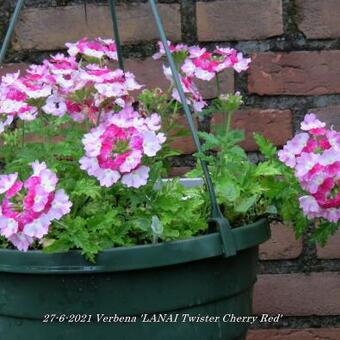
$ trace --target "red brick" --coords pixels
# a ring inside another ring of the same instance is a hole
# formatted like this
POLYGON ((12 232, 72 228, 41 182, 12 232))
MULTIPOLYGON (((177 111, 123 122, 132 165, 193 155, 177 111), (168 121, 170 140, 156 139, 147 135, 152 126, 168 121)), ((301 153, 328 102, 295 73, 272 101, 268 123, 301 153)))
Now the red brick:
POLYGON ((299 257, 302 251, 302 239, 296 240, 294 232, 292 227, 284 225, 280 223, 271 224, 271 238, 266 242, 260 246, 260 260, 293 259, 299 257))
POLYGON ((334 94, 340 93, 340 65, 339 61, 340 55, 340 50, 332 50, 334 51, 309 52, 305 51, 286 53, 274 53, 270 52, 254 54, 252 57, 253 62, 250 71, 248 80, 249 80, 248 88, 250 93, 255 93, 261 95, 311 95, 334 94))
POLYGON ((335 259, 340 258, 340 230, 339 230, 331 237, 330 237, 327 243, 324 247, 317 246, 317 256, 322 259, 335 259))
POLYGON ((166 78, 163 73, 162 68, 162 62, 159 60, 154 60, 150 57, 145 59, 140 59, 130 58, 126 60, 124 65, 126 70, 132 72, 135 76, 137 81, 145 86, 145 88, 150 89, 160 88, 164 90, 169 89, 170 83, 166 78))
POLYGON ((28 66, 27 64, 23 63, 15 63, 11 64, 5 64, 0 66, 0 77, 4 76, 8 73, 13 73, 18 71, 19 70, 21 74, 25 71, 28 66))
POLYGON ((176 176, 182 177, 193 168, 183 166, 185 167, 174 167, 170 169, 170 177, 178 177, 176 176))
MULTIPOLYGON (((188 135, 186 136, 174 137, 170 144, 171 148, 178 151, 182 154, 192 154, 196 152, 196 148, 193 139, 189 130, 188 124, 185 117, 184 116, 180 116, 177 121, 178 127, 180 129, 184 129, 188 131, 188 135)), ((174 131, 175 135, 176 131, 174 131)))
MULTIPOLYGON (((127 70, 135 74, 137 81, 149 89, 160 88, 166 90, 169 88, 170 84, 169 80, 164 76, 162 66, 163 62, 159 60, 154 60, 150 57, 142 60, 131 58, 126 60, 125 64, 126 70, 127 70)), ((216 97, 217 93, 216 86, 214 81, 208 82, 200 81, 196 81, 198 87, 204 98, 208 99, 216 97)), ((220 80, 221 91, 225 93, 234 91, 234 80, 233 73, 230 69, 228 72, 225 72, 221 75, 220 80)))
MULTIPOLYGON (((137 81, 149 89, 160 88, 166 91, 169 87, 170 83, 163 74, 162 67, 162 61, 158 60, 154 60, 150 57, 145 59, 140 59, 130 58, 125 60, 125 69, 135 74, 137 81)), ((201 93, 205 99, 215 98, 217 95, 217 89, 214 81, 209 82, 197 80, 196 83, 201 93)), ((220 85, 222 93, 229 93, 234 91, 234 77, 232 69, 220 75, 220 85)), ((0 66, 0 77, 8 73, 12 73, 18 70, 24 72, 29 65, 24 63, 15 63, 11 64, 7 64, 0 66)), ((109 67, 113 68, 117 67, 117 64, 113 64, 109 67)))
POLYGON ((337 0, 297 0, 295 1, 298 11, 298 27, 308 39, 315 39, 336 38, 340 37, 340 28, 339 24, 340 10, 340 2, 337 0))
POLYGON ((258 281, 255 285, 253 306, 255 315, 265 313, 274 315, 280 313, 286 316, 301 316, 316 315, 320 316, 331 315, 340 315, 340 272, 323 272, 321 273, 312 273, 308 275, 299 273, 293 274, 267 274, 259 275, 258 281))
MULTIPOLYGON (((112 23, 108 5, 87 4, 88 18, 86 23, 83 5, 66 6, 62 7, 36 8, 26 8, 22 13, 15 31, 14 48, 18 50, 24 49, 47 50, 59 49, 64 47, 65 42, 75 41, 85 36, 89 38, 98 37, 112 37, 112 23)), ((133 43, 158 39, 159 35, 148 3, 122 3, 117 6, 117 13, 122 43, 133 43)), ((158 7, 163 20, 164 25, 167 35, 170 40, 181 40, 181 29, 180 8, 179 4, 159 4, 158 7)))
POLYGON ((250 330, 248 333, 247 340, 261 340, 265 339, 270 340, 323 340, 340 340, 340 328, 310 328, 306 329, 277 329, 255 330, 250 330))
MULTIPOLYGON (((207 82, 208 81, 199 80, 195 80, 195 82, 200 92, 205 99, 209 99, 216 98, 217 96, 217 90, 216 83, 214 80, 207 82)), ((229 93, 234 92, 234 72, 230 69, 225 71, 219 76, 220 85, 220 89, 221 93, 229 93)))
POLYGON ((282 4, 281 0, 255 0, 251 1, 245 0, 225 0, 223 1, 197 2, 197 23, 198 37, 200 41, 220 41, 243 40, 264 39, 273 36, 279 35, 283 33, 282 13, 282 4))
POLYGON ((333 126, 334 130, 340 131, 340 105, 336 105, 338 106, 331 106, 322 108, 318 108, 310 109, 309 112, 312 112, 316 114, 320 120, 327 123, 328 128, 329 127, 333 126))
MULTIPOLYGON (((241 145, 248 151, 253 151, 257 150, 257 146, 253 138, 253 133, 258 132, 262 134, 276 145, 281 146, 285 144, 287 140, 292 137, 292 114, 290 110, 262 109, 253 108, 255 109, 244 109, 236 112, 233 117, 232 126, 234 128, 245 130, 246 136, 246 140, 241 145)), ((217 124, 221 124, 222 120, 222 114, 215 114, 212 120, 212 125, 217 124)))

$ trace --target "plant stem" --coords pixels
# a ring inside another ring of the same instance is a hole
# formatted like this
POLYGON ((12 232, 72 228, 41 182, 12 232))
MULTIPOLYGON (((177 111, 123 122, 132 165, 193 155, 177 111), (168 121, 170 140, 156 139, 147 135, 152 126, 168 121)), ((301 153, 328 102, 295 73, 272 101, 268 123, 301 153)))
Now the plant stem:
POLYGON ((100 110, 98 114, 96 125, 97 126, 99 126, 100 122, 101 114, 102 111, 100 110))
POLYGON ((70 229, 70 227, 62 223, 57 220, 52 221, 58 224, 66 229, 70 229))
POLYGON ((22 147, 24 147, 25 143, 25 122, 23 119, 22 124, 23 124, 22 127, 22 147))
POLYGON ((178 108, 178 103, 176 100, 175 103, 172 115, 174 117, 176 117, 177 112, 178 108))
POLYGON ((221 94, 220 80, 218 74, 219 73, 214 74, 217 76, 215 77, 216 81, 217 95, 218 98, 221 94))
POLYGON ((234 111, 230 111, 228 112, 227 113, 226 124, 225 131, 226 136, 229 132, 231 127, 231 123, 234 111))

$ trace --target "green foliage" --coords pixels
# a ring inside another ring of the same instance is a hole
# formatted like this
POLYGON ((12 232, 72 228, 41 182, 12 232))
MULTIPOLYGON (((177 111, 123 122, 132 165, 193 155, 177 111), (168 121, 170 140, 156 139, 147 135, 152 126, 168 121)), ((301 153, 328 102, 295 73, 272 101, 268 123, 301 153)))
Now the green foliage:
MULTIPOLYGON (((185 189, 176 179, 161 184, 159 189, 155 189, 155 185, 160 183, 160 178, 167 176, 169 165, 168 158, 179 154, 168 146, 174 137, 186 135, 177 122, 182 105, 168 98, 171 88, 165 92, 158 89, 152 91, 144 90, 139 96, 139 110, 147 116, 155 112, 161 113, 163 130, 167 132, 167 142, 157 156, 144 162, 151 168, 148 184, 138 189, 125 188, 121 183, 109 188, 100 187, 98 181, 79 168, 79 159, 83 154, 82 137, 90 128, 89 123, 77 124, 67 117, 59 118, 41 114, 38 119, 31 122, 17 123, 17 129, 7 131, 1 135, 2 141, 0 164, 4 164, 3 173, 18 172, 22 180, 26 179, 31 173, 30 163, 37 160, 46 162, 47 166, 56 173, 59 179, 58 186, 66 191, 73 205, 70 214, 59 221, 54 221, 48 234, 41 241, 34 244, 34 248, 50 253, 80 249, 88 260, 94 262, 97 254, 106 248, 182 239, 206 232, 210 203, 205 188, 185 189)), ((195 156, 206 161, 214 183, 217 199, 222 211, 234 227, 253 222, 261 216, 280 217, 294 225, 296 236, 301 236, 309 226, 309 222, 300 210, 298 199, 303 192, 292 170, 277 160, 277 148, 259 134, 254 134, 254 138, 266 160, 255 165, 249 160, 245 151, 239 144, 246 137, 243 131, 231 129, 232 114, 238 110, 243 98, 238 95, 217 97, 202 114, 220 113, 223 117, 222 123, 214 127, 211 133, 198 132, 203 144, 202 152, 195 156)), ((319 221, 311 238, 323 245, 329 236, 335 232, 334 224, 319 221)), ((90 95, 90 89, 76 91, 71 100, 81 103, 90 95)), ((203 177, 198 161, 198 166, 187 175, 191 177, 203 177)), ((11 247, 4 237, 0 237, 0 247, 11 247)), ((120 151, 125 150, 126 145, 120 144, 120 151)), ((185 56, 180 53, 176 57, 180 59, 185 56)))
POLYGON ((318 223, 316 223, 316 227, 313 232, 311 239, 312 242, 318 242, 323 248, 326 244, 326 243, 330 236, 334 235, 334 234, 337 230, 340 227, 335 224, 336 223, 332 223, 322 220, 324 221, 318 221, 318 223))
POLYGON ((10 247, 10 245, 6 238, 2 236, 0 236, 0 248, 6 248, 10 247))
MULTIPOLYGON (((231 129, 232 114, 237 110, 242 101, 241 96, 229 96, 215 99, 208 111, 223 113, 223 122, 214 128, 212 133, 199 133, 203 143, 204 153, 195 155, 207 162, 215 186, 217 198, 222 210, 233 226, 236 226, 254 221, 260 217, 265 215, 275 219, 280 218, 294 225, 296 236, 300 237, 309 226, 309 222, 300 209, 298 198, 304 194, 292 170, 277 159, 277 148, 259 134, 253 134, 261 153, 265 156, 265 161, 255 164, 250 161, 245 152, 238 144, 244 140, 244 132, 231 129)), ((321 243, 334 231, 324 223, 318 227, 313 235, 314 239, 321 243)), ((187 175, 193 177, 202 176, 202 172, 199 166, 187 175)))
POLYGON ((132 190, 119 185, 113 189, 109 189, 103 192, 102 188, 96 188, 95 183, 88 183, 88 191, 83 190, 84 178, 81 183, 77 182, 71 195, 73 202, 82 202, 73 208, 71 214, 64 218, 62 222, 56 222, 48 236, 43 241, 47 245, 43 251, 50 252, 65 251, 76 248, 80 249, 89 261, 95 261, 95 255, 101 250, 115 246, 142 244, 151 242, 153 238, 151 226, 153 216, 157 216, 165 229, 159 239, 166 241, 185 238, 193 236, 207 228, 208 210, 202 189, 187 190, 178 181, 172 181, 161 186, 160 190, 155 190, 152 185, 148 185, 139 190, 132 190))
MULTIPOLYGON (((273 183, 277 183, 277 179, 281 174, 281 169, 271 160, 257 164, 252 163, 248 158, 246 153, 238 144, 244 140, 245 136, 243 131, 230 129, 231 116, 233 112, 237 110, 241 102, 240 96, 230 96, 226 99, 216 99, 213 105, 219 110, 228 110, 223 122, 210 133, 203 132, 198 135, 203 141, 203 146, 204 154, 197 154, 196 156, 205 160, 208 164, 215 188, 218 201, 225 215, 230 221, 233 226, 236 226, 252 222, 264 215, 268 215, 276 211, 272 198, 270 197, 273 183)), ((198 165, 197 168, 190 173, 189 176, 203 176, 198 165)), ((274 156, 274 151, 269 154, 274 156)), ((266 143, 263 140, 263 148, 266 143)))
MULTIPOLYGON (((96 178, 90 176, 79 167, 79 160, 83 153, 82 137, 90 128, 85 124, 79 124, 66 117, 58 118, 41 114, 38 119, 17 126, 16 130, 9 130, 1 135, 3 145, 0 156, 0 162, 5 165, 1 172, 6 173, 17 172, 23 181, 31 175, 31 163, 37 160, 46 162, 47 166, 56 173, 59 179, 58 187, 64 189, 69 196, 72 203, 71 212, 59 221, 54 221, 47 235, 39 242, 34 243, 33 248, 42 250, 49 253, 80 249, 88 260, 94 262, 97 254, 105 248, 150 243, 155 241, 151 225, 155 217, 163 227, 162 233, 156 237, 162 241, 174 240, 190 237, 206 230, 209 211, 203 188, 187 190, 176 180, 165 183, 158 191, 153 188, 162 176, 167 176, 168 158, 178 154, 166 144, 155 158, 145 160, 145 164, 150 166, 150 177, 147 185, 138 189, 125 188, 121 183, 109 188, 101 187, 96 178)), ((157 109, 169 114, 169 119, 163 119, 169 129, 178 128, 172 112, 177 110, 174 102, 167 103, 162 96, 156 96, 157 91, 143 93, 143 106, 152 113, 157 109)), ((0 236, 0 247, 6 248, 13 246, 0 236)), ((84 91, 74 94, 81 103, 87 95, 84 91)), ((124 144, 118 146, 124 149, 124 144)))
POLYGON ((254 137, 262 153, 266 158, 266 163, 269 163, 279 172, 280 176, 275 178, 268 178, 268 185, 270 189, 266 195, 276 209, 280 217, 285 221, 293 225, 297 237, 301 237, 308 227, 309 225, 308 219, 304 216, 302 211, 300 208, 298 198, 304 194, 298 181, 296 178, 292 169, 288 167, 278 160, 277 155, 277 150, 275 146, 262 136, 258 134, 254 134, 254 137))

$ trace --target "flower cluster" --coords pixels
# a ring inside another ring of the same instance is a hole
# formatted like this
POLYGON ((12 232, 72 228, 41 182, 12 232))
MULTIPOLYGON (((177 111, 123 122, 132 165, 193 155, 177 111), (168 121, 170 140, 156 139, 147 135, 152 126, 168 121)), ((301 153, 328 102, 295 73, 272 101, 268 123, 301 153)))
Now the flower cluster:
MULTIPOLYGON (((65 54, 59 53, 43 61, 42 65, 31 65, 23 74, 19 72, 3 76, 0 85, 0 134, 16 120, 29 121, 37 120, 38 124, 18 124, 15 132, 10 131, 2 136, 6 142, 4 146, 7 155, 19 148, 18 157, 9 156, 5 163, 6 169, 17 169, 36 159, 46 159, 51 168, 59 170, 58 177, 75 175, 71 181, 65 181, 66 188, 73 192, 74 215, 79 218, 79 225, 87 222, 87 217, 79 213, 97 193, 98 187, 88 180, 88 176, 96 177, 102 187, 111 187, 117 183, 129 188, 138 188, 147 184, 150 174, 150 168, 155 162, 151 158, 158 154, 167 139, 161 129, 161 113, 165 120, 164 126, 174 126, 171 121, 181 109, 172 99, 180 103, 180 96, 174 84, 171 69, 163 65, 163 70, 171 85, 168 91, 154 97, 147 91, 140 95, 137 103, 130 93, 143 87, 135 79, 133 74, 117 68, 109 68, 117 59, 117 49, 114 41, 99 38, 92 40, 84 38, 77 42, 66 44, 67 50, 65 54), (27 134, 45 134, 46 147, 37 147, 32 154, 25 149, 31 145, 25 141, 27 134), (55 133, 63 138, 62 145, 54 146, 51 137, 55 133), (58 130, 61 126, 69 128, 66 139, 58 130), (82 148, 80 138, 85 149, 81 158, 77 147, 82 148), (167 124, 168 112, 174 115, 168 119, 172 124, 167 124), (63 162, 61 168, 55 165, 58 161, 63 162), (17 143, 21 135, 22 143, 17 143)), ((72 204, 64 189, 57 189, 57 175, 43 162, 36 161, 31 164, 34 173, 24 181, 19 180, 20 175, 12 170, 5 171, 10 175, 0 175, 0 234, 17 248, 24 251, 36 245, 43 238, 57 240, 58 228, 50 229, 53 222, 65 227, 67 221, 56 222, 71 211, 72 204)), ((207 105, 195 84, 195 80, 211 81, 214 77, 218 81, 218 74, 229 68, 239 72, 247 69, 250 61, 234 49, 217 47, 213 52, 196 46, 190 47, 182 44, 174 45, 169 42, 169 48, 174 57, 188 104, 197 112, 202 111, 207 105)), ((160 59, 166 54, 161 43, 160 50, 153 58, 160 59)), ((71 245, 78 247, 78 242, 71 241, 71 245)))
POLYGON ((40 112, 60 117, 67 113, 72 119, 80 122, 87 118, 94 124, 101 114, 112 110, 112 106, 117 104, 123 107, 131 102, 129 92, 143 87, 136 82, 133 74, 118 69, 114 71, 107 66, 105 60, 117 60, 116 44, 111 40, 103 40, 99 38, 93 41, 83 39, 74 44, 67 44, 69 56, 58 54, 44 61, 42 65, 32 65, 21 78, 19 72, 3 77, 0 86, 0 133, 16 118, 29 121, 34 120, 40 112), (80 58, 79 62, 76 57, 80 58))
MULTIPOLYGON (((212 52, 207 51, 206 48, 201 48, 197 46, 189 47, 183 44, 175 45, 168 41, 168 46, 170 51, 173 55, 176 63, 178 64, 180 72, 179 76, 184 90, 187 96, 187 100, 188 104, 193 106, 195 112, 200 112, 207 104, 199 93, 194 83, 194 78, 206 81, 210 81, 220 73, 229 68, 231 68, 238 72, 244 71, 248 69, 251 59, 249 58, 245 58, 242 53, 230 48, 224 48, 218 47, 212 52)), ((160 59, 166 54, 162 43, 159 43, 159 52, 153 55, 153 59, 160 59)), ((164 75, 171 81, 173 81, 170 69, 168 67, 164 67, 164 75)), ((177 89, 174 89, 171 96, 178 101, 180 101, 177 89)))
POLYGON ((68 47, 68 54, 73 57, 80 55, 87 57, 99 59, 106 58, 112 60, 118 60, 116 45, 114 41, 110 39, 97 38, 90 42, 87 38, 84 38, 75 43, 66 43, 66 47, 68 47))
POLYGON ((86 134, 83 139, 86 155, 80 159, 81 169, 86 170, 89 175, 97 178, 102 186, 109 187, 120 180, 125 186, 137 188, 147 183, 149 172, 149 167, 142 165, 143 156, 154 157, 161 148, 161 144, 166 140, 164 134, 157 132, 160 128, 160 119, 159 115, 155 113, 148 117, 144 118, 130 107, 126 107, 119 112, 113 115, 103 123, 97 127, 92 129, 90 133, 86 134))
POLYGON ((15 246, 20 250, 25 251, 36 239, 40 239, 48 233, 49 227, 53 220, 58 220, 64 215, 69 213, 72 205, 66 193, 61 189, 56 191, 56 186, 58 179, 54 172, 48 169, 45 163, 36 161, 32 163, 33 175, 28 178, 25 182, 18 180, 18 174, 0 175, 0 193, 3 197, 0 208, 0 234, 5 237, 15 246))
POLYGON ((323 218, 331 222, 338 222, 340 219, 340 133, 326 128, 326 124, 317 119, 316 115, 312 113, 306 115, 304 120, 301 124, 301 128, 304 132, 298 134, 284 146, 283 150, 279 151, 279 159, 287 165, 295 170, 295 174, 299 181, 302 188, 309 194, 299 198, 301 208, 306 216, 311 219, 318 218, 323 218))
MULTIPOLYGON (((180 79, 182 87, 186 97, 187 104, 192 106, 195 112, 201 112, 202 110, 207 104, 203 99, 203 98, 191 77, 184 77, 180 74, 180 79)), ((163 66, 163 71, 167 79, 172 83, 173 87, 172 92, 172 96, 176 101, 181 102, 179 94, 177 89, 174 84, 172 73, 170 67, 163 66)))

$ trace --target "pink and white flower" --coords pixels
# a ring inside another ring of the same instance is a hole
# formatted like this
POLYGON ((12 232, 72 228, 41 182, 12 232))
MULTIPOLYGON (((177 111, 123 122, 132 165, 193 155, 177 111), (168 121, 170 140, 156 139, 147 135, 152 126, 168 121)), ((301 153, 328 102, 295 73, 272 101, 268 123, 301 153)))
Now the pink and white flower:
POLYGON ((278 153, 279 159, 287 165, 295 170, 295 174, 301 186, 308 193, 299 199, 301 207, 304 213, 309 219, 322 218, 335 223, 340 221, 340 134, 333 130, 328 130, 325 123, 318 120, 315 114, 307 114, 301 124, 301 129, 308 132, 300 133, 285 145, 283 149, 278 153))
MULTIPOLYGON (((184 92, 187 96, 186 95, 187 104, 192 106, 195 112, 200 112, 207 104, 203 99, 196 86, 193 81, 193 79, 189 77, 185 77, 180 75, 180 79, 184 92)), ((171 69, 168 67, 163 66, 163 71, 167 79, 171 81, 172 83, 174 82, 172 76, 171 69)), ((174 87, 172 92, 172 96, 176 101, 181 102, 181 101, 177 88, 174 87)))
MULTIPOLYGON (((167 41, 167 44, 171 53, 174 54, 181 52, 182 52, 186 53, 188 50, 188 46, 184 44, 178 44, 176 45, 172 43, 169 41, 167 41)), ((159 41, 158 44, 159 48, 159 52, 158 52, 153 55, 153 59, 155 60, 160 59, 164 56, 165 56, 165 52, 164 48, 163 43, 159 41)))
POLYGON ((52 95, 47 98, 46 103, 42 108, 42 109, 45 113, 60 117, 64 115, 67 111, 67 107, 65 101, 64 103, 64 99, 56 95, 52 95))
POLYGON ((18 173, 13 173, 15 174, 5 175, 0 175, 0 194, 2 194, 10 190, 17 180, 18 176, 18 173))
MULTIPOLYGON (((217 67, 219 64, 219 60, 214 60, 212 54, 208 52, 203 52, 198 56, 193 58, 191 53, 185 61, 181 69, 187 76, 191 77, 195 77, 199 79, 209 81, 215 77, 217 71, 217 67)), ((206 49, 201 49, 204 50, 206 49)))
POLYGON ((148 180, 150 168, 146 166, 140 166, 140 167, 133 171, 127 174, 123 175, 122 180, 121 180, 124 185, 128 187, 138 188, 143 185, 147 184, 147 180, 148 180))
POLYGON ((305 116, 303 121, 301 124, 301 129, 305 131, 310 131, 308 132, 314 135, 320 135, 325 133, 326 129, 324 129, 326 125, 326 123, 322 122, 315 117, 317 116, 313 113, 310 113, 305 116))
POLYGON ((222 57, 222 58, 218 67, 217 66, 217 71, 220 72, 227 68, 232 68, 237 72, 239 73, 248 69, 251 62, 251 58, 245 58, 242 53, 237 51, 237 50, 230 48, 222 48, 217 46, 215 50, 216 55, 222 57))
POLYGON ((45 163, 36 161, 32 164, 33 174, 24 182, 19 181, 17 173, 0 176, 0 195, 3 195, 0 207, 0 234, 5 237, 15 246, 20 250, 27 251, 29 247, 35 240, 39 240, 48 233, 49 227, 54 220, 58 220, 63 216, 69 213, 72 205, 66 193, 62 190, 56 190, 58 179, 54 172, 48 169, 45 163))
POLYGON ((28 68, 25 74, 20 76, 19 72, 3 77, 0 86, 0 134, 17 117, 23 120, 31 121, 37 118, 39 112, 58 117, 68 114, 74 121, 81 122, 87 119, 95 125, 99 119, 103 120, 116 104, 123 107, 133 102, 129 92, 141 89, 142 85, 138 84, 133 74, 118 69, 114 71, 107 67, 107 59, 117 60, 116 46, 113 40, 97 38, 91 41, 85 38, 73 44, 67 44, 69 55, 57 54, 44 61, 42 65, 33 65, 28 68), (83 56, 85 60, 77 61, 77 55, 83 56))
POLYGON ((288 166, 292 168, 296 167, 296 157, 300 155, 302 151, 306 146, 309 139, 309 135, 306 133, 302 133, 297 135, 284 146, 283 150, 280 150, 278 154, 280 160, 288 166))
POLYGON ((205 48, 200 49, 200 48, 196 46, 192 48, 189 48, 189 56, 185 60, 181 68, 181 69, 188 77, 195 77, 199 79, 209 81, 213 79, 217 73, 221 72, 228 68, 232 68, 239 73, 248 69, 251 59, 249 58, 245 58, 242 53, 230 48, 221 48, 217 47, 214 53, 207 52, 205 48))
POLYGON ((140 116, 138 112, 134 111, 130 106, 122 110, 118 113, 113 115, 103 123, 89 133, 85 135, 82 141, 84 145, 85 155, 80 160, 80 167, 84 170, 91 176, 95 176, 99 181, 102 186, 110 187, 120 180, 125 185, 129 187, 138 187, 146 184, 148 176, 148 167, 142 164, 143 156, 154 157, 161 148, 161 144, 165 141, 164 135, 156 132, 161 127, 156 125, 160 122, 160 117, 156 114, 146 118, 140 116))
POLYGON ((101 59, 101 58, 105 57, 111 60, 118 60, 117 54, 117 50, 116 45, 114 41, 110 39, 105 39, 97 38, 91 41, 86 38, 84 38, 79 41, 75 43, 67 43, 65 47, 68 47, 68 54, 73 57, 75 57, 79 55, 83 55, 89 57, 101 59))

